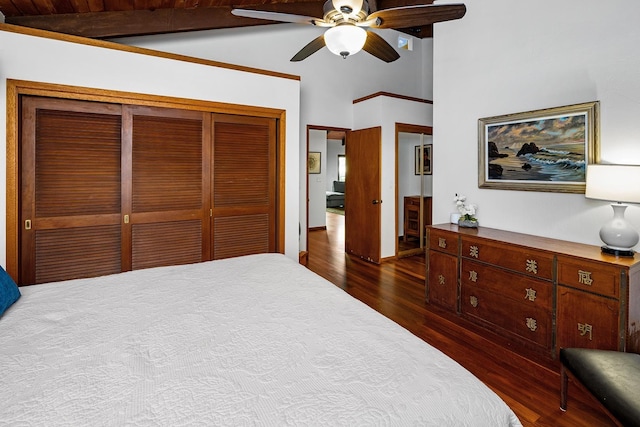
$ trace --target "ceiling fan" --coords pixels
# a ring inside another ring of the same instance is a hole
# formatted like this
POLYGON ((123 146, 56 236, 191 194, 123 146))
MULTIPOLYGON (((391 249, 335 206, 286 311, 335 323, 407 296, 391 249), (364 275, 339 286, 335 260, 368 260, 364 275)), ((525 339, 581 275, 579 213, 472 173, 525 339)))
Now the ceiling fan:
POLYGON ((320 18, 276 12, 254 10, 237 8, 232 10, 233 15, 244 17, 291 23, 307 24, 329 28, 326 32, 310 42, 299 51, 290 61, 302 61, 325 46, 333 53, 344 58, 363 50, 388 63, 394 61, 400 57, 396 50, 380 36, 374 32, 365 30, 364 28, 387 29, 396 29, 428 25, 434 23, 462 18, 466 12, 465 4, 421 5, 407 6, 381 10, 371 13, 367 0, 327 0, 323 8, 324 16, 320 18))

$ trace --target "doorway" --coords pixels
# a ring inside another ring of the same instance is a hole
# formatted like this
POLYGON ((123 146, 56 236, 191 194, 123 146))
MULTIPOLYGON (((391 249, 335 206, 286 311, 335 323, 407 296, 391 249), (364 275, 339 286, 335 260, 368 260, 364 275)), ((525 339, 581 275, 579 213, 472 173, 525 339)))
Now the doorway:
POLYGON ((425 239, 425 227, 431 224, 432 166, 432 127, 396 123, 396 256, 401 258, 424 253, 425 239))
POLYGON ((344 258, 344 231, 346 196, 345 185, 347 177, 346 170, 346 148, 348 129, 322 126, 307 125, 307 179, 306 183, 307 195, 306 215, 307 223, 306 233, 307 249, 309 259, 314 259, 312 242, 319 239, 310 239, 309 233, 324 233, 323 243, 331 246, 333 253, 344 258))

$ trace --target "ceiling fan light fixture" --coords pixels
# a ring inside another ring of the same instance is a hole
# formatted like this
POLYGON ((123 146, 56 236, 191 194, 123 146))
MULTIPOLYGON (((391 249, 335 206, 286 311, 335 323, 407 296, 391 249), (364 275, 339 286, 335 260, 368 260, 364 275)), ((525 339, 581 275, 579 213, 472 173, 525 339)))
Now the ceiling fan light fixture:
POLYGON ((324 39, 327 47, 331 52, 344 58, 348 56, 353 55, 363 49, 367 36, 366 30, 363 29, 352 24, 341 24, 327 30, 324 35, 324 39))

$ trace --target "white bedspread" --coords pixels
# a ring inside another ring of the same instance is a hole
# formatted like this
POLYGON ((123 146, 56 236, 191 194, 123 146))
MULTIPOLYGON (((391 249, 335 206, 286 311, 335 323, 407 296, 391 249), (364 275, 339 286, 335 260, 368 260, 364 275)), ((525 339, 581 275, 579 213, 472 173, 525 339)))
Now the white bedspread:
POLYGON ((280 254, 264 254, 199 264, 134 271, 111 276, 24 287, 22 297, 0 320, 0 425, 135 426, 349 425, 497 426, 521 425, 513 413, 498 396, 454 361, 330 283, 280 254))

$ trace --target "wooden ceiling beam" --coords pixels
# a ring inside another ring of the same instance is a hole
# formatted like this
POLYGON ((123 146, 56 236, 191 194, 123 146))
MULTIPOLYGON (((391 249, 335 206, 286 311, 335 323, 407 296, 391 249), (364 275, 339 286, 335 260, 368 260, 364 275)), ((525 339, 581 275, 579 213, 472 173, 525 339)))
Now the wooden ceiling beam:
MULTIPOLYGON (((98 11, 101 0, 87 0, 80 2, 73 0, 77 13, 65 13, 39 14, 36 10, 31 14, 6 14, 5 23, 67 34, 100 39, 229 28, 274 24, 278 22, 238 17, 231 14, 231 7, 226 0, 212 0, 199 7, 182 7, 133 10, 133 2, 126 0, 127 8, 119 4, 116 10, 104 10, 98 11), (78 4, 86 4, 81 9, 78 4), (221 6, 208 6, 217 3, 221 6)), ((255 5, 256 0, 235 0, 236 7, 318 17, 322 17, 324 0, 292 0, 271 0, 278 2, 255 5)), ((434 0, 369 0, 378 10, 420 4, 431 4, 434 0)), ((398 30, 419 38, 432 37, 432 25, 398 30)), ((34 5, 29 1, 20 1, 21 5, 34 5)), ((114 7, 115 2, 106 3, 114 7)), ((189 1, 182 6, 189 6, 189 1)))
MULTIPOLYGON (((91 38, 111 38, 192 31, 241 27, 260 25, 273 24, 277 22, 238 17, 232 15, 230 6, 183 9, 185 8, 170 9, 140 10, 44 15, 7 17, 5 21, 10 24, 91 38)), ((269 4, 258 8, 264 10, 312 16, 322 17, 322 1, 316 2, 269 4)))

